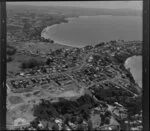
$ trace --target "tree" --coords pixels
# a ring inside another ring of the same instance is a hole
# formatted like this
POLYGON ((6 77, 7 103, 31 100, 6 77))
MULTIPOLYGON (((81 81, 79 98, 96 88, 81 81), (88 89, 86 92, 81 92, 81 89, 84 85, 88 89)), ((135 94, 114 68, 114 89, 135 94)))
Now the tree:
POLYGON ((64 124, 68 124, 68 123, 71 119, 71 114, 65 114, 64 119, 64 124))
POLYGON ((105 117, 111 117, 111 115, 112 115, 110 111, 107 110, 105 113, 105 117))
POLYGON ((42 65, 43 64, 39 61, 35 59, 31 58, 22 62, 21 66, 23 69, 28 68, 34 68, 34 67, 42 65))
POLYGON ((92 45, 88 45, 83 48, 87 51, 93 48, 93 46, 92 45))
POLYGON ((52 126, 52 130, 54 131, 58 131, 59 129, 58 125, 56 123, 52 126))
POLYGON ((42 67, 41 70, 43 73, 46 73, 47 71, 45 67, 42 67))
POLYGON ((48 65, 52 62, 54 61, 50 58, 47 58, 46 61, 47 66, 48 65))
POLYGON ((103 46, 103 45, 106 43, 102 42, 96 45, 95 44, 95 48, 103 46))
POLYGON ((54 40, 51 40, 51 43, 54 43, 54 40))
POLYGON ((92 131, 93 127, 92 126, 92 121, 90 120, 88 120, 88 131, 92 131))
POLYGON ((125 102, 126 107, 127 107, 129 115, 131 115, 131 116, 136 114, 140 112, 142 108, 142 98, 141 97, 137 97, 135 98, 128 98, 125 102))
POLYGON ((34 128, 37 128, 39 123, 39 121, 40 120, 36 119, 35 120, 31 122, 31 126, 34 128))
POLYGON ((82 124, 78 124, 77 131, 84 131, 84 126, 82 124))
POLYGON ((105 117, 104 123, 107 124, 111 123, 110 122, 110 118, 109 117, 105 117))
POLYGON ((104 114, 101 113, 100 115, 101 119, 101 127, 104 123, 105 118, 104 114))
POLYGON ((15 47, 11 46, 8 45, 7 48, 7 52, 6 50, 7 55, 14 55, 15 54, 17 49, 15 47))
POLYGON ((83 120, 81 117, 77 116, 76 120, 78 124, 80 124, 84 121, 83 120))
POLYGON ((90 114, 89 109, 85 108, 83 109, 82 109, 81 113, 83 117, 83 118, 87 120, 88 119, 90 114))
POLYGON ((10 56, 7 57, 7 62, 10 62, 14 59, 10 56))

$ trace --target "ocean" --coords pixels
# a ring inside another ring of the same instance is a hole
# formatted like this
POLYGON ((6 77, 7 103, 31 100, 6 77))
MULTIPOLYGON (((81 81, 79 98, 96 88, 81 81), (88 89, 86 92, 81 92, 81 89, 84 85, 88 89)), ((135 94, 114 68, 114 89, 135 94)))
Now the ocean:
POLYGON ((99 43, 100 42, 114 40, 123 40, 127 41, 138 40, 142 40, 142 17, 140 16, 116 16, 106 15, 103 15, 99 16, 82 16, 78 18, 70 18, 68 23, 64 23, 53 26, 47 31, 47 35, 48 35, 50 39, 54 40, 56 42, 78 47, 82 47, 86 45, 94 45, 99 43))
MULTIPOLYGON (((55 25, 51 27, 46 31, 47 37, 48 37, 53 40, 57 43, 68 45, 70 46, 81 47, 88 45, 94 45, 99 43, 100 42, 115 40, 122 40, 129 41, 138 40, 142 40, 142 17, 140 16, 116 16, 106 15, 102 15, 100 16, 82 16, 78 18, 68 18, 69 22, 56 25, 55 25)), ((127 59, 126 63, 128 63, 126 66, 131 69, 131 72, 135 80, 141 88, 142 86, 142 57, 140 56, 135 56, 128 59, 127 59)))

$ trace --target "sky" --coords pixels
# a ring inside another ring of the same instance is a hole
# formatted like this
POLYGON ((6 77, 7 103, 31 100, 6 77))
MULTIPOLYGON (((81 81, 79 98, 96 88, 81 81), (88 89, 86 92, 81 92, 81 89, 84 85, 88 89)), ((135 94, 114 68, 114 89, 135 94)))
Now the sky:
POLYGON ((52 2, 7 2, 8 4, 19 5, 28 5, 43 6, 47 6, 51 5, 58 6, 73 6, 77 7, 92 8, 100 8, 115 9, 119 9, 123 8, 128 9, 133 9, 142 10, 142 4, 143 4, 142 0, 140 1, 65 1, 61 2, 63 1, 54 2, 50 1, 52 2))

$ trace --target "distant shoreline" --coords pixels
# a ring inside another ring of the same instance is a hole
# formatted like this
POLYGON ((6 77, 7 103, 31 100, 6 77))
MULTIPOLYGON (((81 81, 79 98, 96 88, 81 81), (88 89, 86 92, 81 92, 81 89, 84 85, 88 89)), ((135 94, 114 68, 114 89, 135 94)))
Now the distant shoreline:
MULTIPOLYGON (((56 26, 60 24, 64 24, 62 23, 64 22, 58 24, 54 24, 50 26, 48 26, 42 30, 44 31, 41 32, 41 37, 45 38, 46 39, 50 39, 48 33, 47 35, 47 31, 56 26)), ((55 44, 62 46, 73 47, 77 47, 75 46, 66 44, 62 42, 56 40, 52 40, 55 42, 52 44, 56 45, 55 44)))
MULTIPOLYGON (((75 19, 82 18, 94 17, 103 16, 115 16, 113 15, 85 15, 81 16, 75 16, 67 17, 64 19, 68 22, 63 23, 65 22, 61 22, 57 24, 54 24, 46 27, 46 29, 45 27, 41 33, 41 37, 42 37, 46 39, 50 39, 51 41, 50 35, 51 34, 47 33, 50 29, 57 26, 61 24, 65 24, 70 22, 71 21, 75 19)), ((81 48, 85 46, 86 45, 82 45, 80 46, 79 44, 79 46, 72 43, 71 45, 71 43, 67 44, 65 42, 57 40, 56 38, 56 40, 52 39, 54 42, 55 43, 62 45, 74 47, 81 48)), ((107 41, 101 41, 104 42, 109 42, 107 41)), ((117 16, 119 15, 114 15, 117 16)), ((136 40, 139 41, 141 40, 136 40)), ((137 17, 139 17, 138 15, 137 17)), ((129 41, 131 41, 130 39, 129 41)))
MULTIPOLYGON (((45 27, 41 33, 41 37, 45 38, 46 39, 50 39, 48 34, 47 31, 48 31, 52 28, 58 26, 58 25, 67 23, 73 19, 79 18, 79 16, 76 16, 72 17, 67 17, 64 19, 68 21, 64 23, 65 22, 61 22, 58 24, 54 24, 46 27, 46 29, 45 27)), ((63 46, 63 45, 71 47, 75 47, 79 48, 81 47, 75 46, 72 44, 73 45, 69 45, 57 40, 53 40, 55 45, 55 43, 58 44, 59 44, 63 46)))
POLYGON ((129 60, 134 57, 142 57, 142 55, 134 55, 130 57, 129 57, 125 60, 124 65, 126 69, 130 69, 130 74, 131 72, 132 76, 137 84, 138 84, 141 89, 142 89, 142 79, 141 81, 137 81, 133 72, 132 73, 133 67, 128 66, 131 64, 128 62, 132 62, 129 60))
MULTIPOLYGON (((44 29, 41 34, 41 38, 42 37, 46 39, 50 39, 47 33, 47 31, 54 27, 58 25, 59 24, 53 24, 55 25, 48 26, 45 28, 44 29)), ((54 42, 54 44, 59 44, 61 46, 65 45, 64 46, 74 47, 81 48, 73 45, 69 45, 62 42, 61 41, 53 40, 54 42)), ((61 22, 60 24, 62 24, 61 22)))

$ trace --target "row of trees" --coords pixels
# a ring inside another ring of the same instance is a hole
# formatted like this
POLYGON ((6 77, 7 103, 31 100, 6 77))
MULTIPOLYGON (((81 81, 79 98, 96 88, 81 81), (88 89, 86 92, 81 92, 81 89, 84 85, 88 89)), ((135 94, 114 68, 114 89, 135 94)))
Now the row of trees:
POLYGON ((8 56, 9 55, 10 56, 15 54, 17 50, 15 47, 8 45, 7 46, 6 52, 8 56))
POLYGON ((7 62, 11 62, 13 59, 13 54, 14 56, 17 50, 14 46, 7 45, 6 51, 7 57, 7 62))
POLYGON ((48 101, 43 100, 41 103, 34 108, 34 115, 41 119, 49 119, 51 115, 51 117, 57 117, 61 114, 63 115, 68 114, 72 114, 76 115, 78 114, 82 114, 83 119, 88 119, 90 112, 89 114, 90 109, 94 106, 96 106, 99 104, 93 100, 94 99, 87 95, 85 95, 81 97, 75 101, 69 101, 65 99, 61 98, 59 102, 57 103, 51 103, 48 101))
POLYGON ((142 108, 142 100, 141 96, 139 96, 135 98, 128 92, 124 90, 115 88, 103 89, 105 88, 95 88, 94 93, 94 94, 96 97, 97 98, 100 100, 106 101, 110 104, 114 104, 112 103, 117 102, 121 104, 128 109, 128 112, 130 115, 134 115, 140 112, 142 108))
POLYGON ((31 68, 42 66, 44 63, 44 62, 33 58, 29 58, 31 59, 28 59, 24 61, 21 63, 21 67, 22 69, 31 68))
MULTIPOLYGON (((98 104, 93 98, 88 95, 85 95, 79 98, 75 101, 71 101, 61 98, 60 98, 59 102, 55 103, 51 103, 51 102, 46 100, 42 100, 40 104, 35 106, 33 110, 34 110, 34 115, 37 119, 37 121, 44 120, 50 121, 54 121, 56 117, 57 118, 61 118, 63 120, 63 124, 68 125, 68 122, 76 123, 78 125, 78 129, 82 129, 84 128, 82 124, 83 120, 84 120, 88 121, 89 127, 90 130, 91 126, 91 122, 89 121, 90 113, 91 108, 96 107, 98 104)), ((37 125, 38 122, 36 122, 36 125, 34 122, 34 126, 37 125)), ((56 126, 53 128, 57 129, 56 126)))

